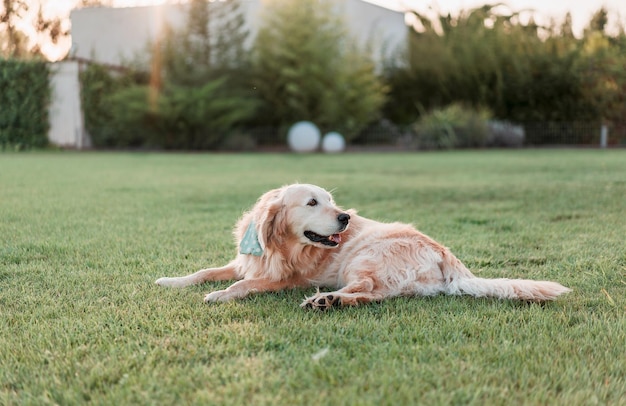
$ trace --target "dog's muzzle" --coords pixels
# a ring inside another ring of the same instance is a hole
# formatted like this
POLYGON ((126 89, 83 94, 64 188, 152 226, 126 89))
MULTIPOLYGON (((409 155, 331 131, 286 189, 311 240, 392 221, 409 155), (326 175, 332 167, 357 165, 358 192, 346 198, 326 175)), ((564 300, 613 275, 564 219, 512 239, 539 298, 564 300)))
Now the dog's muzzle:
POLYGON ((334 247, 341 243, 341 233, 346 229, 349 223, 350 216, 346 213, 342 213, 338 215, 337 219, 339 223, 339 228, 337 233, 328 236, 324 236, 316 233, 312 231, 305 231, 304 234, 308 239, 314 242, 323 244, 330 247, 334 247))

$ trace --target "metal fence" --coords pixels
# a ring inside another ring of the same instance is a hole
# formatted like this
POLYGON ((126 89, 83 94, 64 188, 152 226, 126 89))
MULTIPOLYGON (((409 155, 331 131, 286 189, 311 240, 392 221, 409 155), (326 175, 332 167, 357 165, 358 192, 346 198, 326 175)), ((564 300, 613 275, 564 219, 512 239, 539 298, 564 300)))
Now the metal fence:
MULTIPOLYGON (((469 148, 478 148, 571 147, 602 148, 626 148, 626 122, 609 124, 603 127, 599 122, 535 122, 516 125, 506 123, 504 127, 490 127, 490 133, 483 143, 470 145, 469 148)), ((351 151, 413 151, 433 149, 433 147, 426 145, 412 126, 397 126, 385 120, 367 128, 347 142, 347 149, 351 151)), ((272 127, 255 127, 240 128, 225 136, 214 149, 224 151, 288 151, 287 138, 287 129, 272 127)))
MULTIPOLYGON (((626 147, 626 121, 617 123, 605 124, 598 122, 586 122, 529 122, 509 125, 513 128, 519 128, 519 138, 512 134, 488 135, 484 147, 542 147, 561 146, 584 147, 626 147)), ((379 133, 378 139, 384 143, 388 143, 390 139, 395 138, 397 144, 407 147, 420 144, 416 141, 421 137, 410 128, 405 128, 397 131, 392 137, 387 133, 379 133)), ((371 133, 368 139, 375 142, 376 138, 371 133)), ((494 127, 490 127, 491 132, 494 127)))
MULTIPOLYGON (((588 122, 530 122, 518 124, 505 123, 505 128, 490 126, 490 133, 483 144, 478 146, 482 148, 494 147, 503 148, 510 147, 514 148, 533 147, 576 147, 605 148, 626 147, 626 122, 608 124, 603 126, 600 122, 588 122)), ((406 151, 426 149, 420 141, 420 136, 412 126, 397 126, 385 119, 363 130, 347 144, 350 150, 365 150, 369 149, 406 151)), ((239 132, 241 138, 228 144, 232 147, 243 145, 242 141, 249 140, 244 144, 253 149, 279 150, 286 147, 287 131, 271 127, 255 127, 243 129, 239 132)))
POLYGON ((524 124, 525 134, 525 145, 535 146, 556 145, 589 146, 598 146, 600 147, 617 146, 626 147, 626 122, 609 124, 604 125, 599 122, 533 122, 524 124))

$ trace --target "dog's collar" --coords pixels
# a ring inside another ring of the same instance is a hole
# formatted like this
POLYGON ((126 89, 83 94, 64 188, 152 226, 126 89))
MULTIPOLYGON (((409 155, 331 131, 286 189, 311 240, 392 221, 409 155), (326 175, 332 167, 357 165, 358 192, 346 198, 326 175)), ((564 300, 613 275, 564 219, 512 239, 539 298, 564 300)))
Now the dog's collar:
POLYGON ((251 221, 245 232, 243 237, 240 243, 240 254, 248 254, 256 256, 262 256, 263 250, 259 242, 258 235, 253 221, 251 221))

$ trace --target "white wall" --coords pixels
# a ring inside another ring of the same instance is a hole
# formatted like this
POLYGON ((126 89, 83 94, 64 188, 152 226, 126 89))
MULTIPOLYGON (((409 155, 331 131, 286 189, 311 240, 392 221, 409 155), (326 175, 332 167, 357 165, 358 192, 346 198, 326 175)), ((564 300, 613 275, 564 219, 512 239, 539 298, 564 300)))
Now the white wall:
POLYGON ((403 13, 387 9, 383 7, 359 0, 344 0, 344 13, 346 23, 350 32, 357 40, 361 46, 370 45, 373 53, 372 56, 377 66, 381 67, 385 59, 397 57, 399 52, 404 52, 408 43, 408 28, 405 22, 405 17, 403 13))
POLYGON ((79 62, 69 61, 67 62, 60 62, 52 64, 51 85, 52 93, 51 104, 49 108, 49 118, 50 126, 48 138, 51 143, 58 146, 82 149, 90 146, 89 140, 84 130, 80 97, 79 68, 79 62))
POLYGON ((108 64, 119 65, 131 60, 141 53, 145 53, 150 40, 154 40, 163 28, 165 23, 175 26, 180 26, 185 20, 184 5, 164 5, 160 6, 118 8, 100 7, 90 7, 73 10, 70 16, 72 45, 69 56, 88 59, 108 64))
MULTIPOLYGON (((187 4, 171 4, 158 6, 118 8, 98 7, 84 8, 73 10, 71 14, 71 26, 72 48, 69 55, 80 58, 91 59, 99 62, 117 65, 132 60, 146 51, 149 42, 157 37, 166 22, 176 28, 185 23, 187 4)), ((405 49, 408 33, 403 13, 391 10, 360 0, 335 0, 339 10, 343 13, 350 33, 362 45, 369 43, 372 47, 373 56, 376 62, 381 63, 383 56, 392 56, 398 48, 405 49)), ((258 31, 264 0, 242 0, 242 9, 249 34, 248 43, 249 47, 258 31)))

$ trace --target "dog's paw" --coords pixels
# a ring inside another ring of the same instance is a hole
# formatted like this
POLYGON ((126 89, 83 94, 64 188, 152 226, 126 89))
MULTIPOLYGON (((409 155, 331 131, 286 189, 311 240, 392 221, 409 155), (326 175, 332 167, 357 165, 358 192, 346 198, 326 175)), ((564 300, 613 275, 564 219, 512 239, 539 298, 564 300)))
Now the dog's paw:
POLYGON ((303 308, 321 310, 327 310, 333 307, 340 307, 342 303, 341 298, 337 295, 333 293, 319 293, 306 299, 299 305, 303 308))
POLYGON ((157 285, 167 287, 171 287, 175 286, 175 280, 176 278, 163 277, 158 279, 155 282, 157 285))
POLYGON ((204 301, 206 303, 224 302, 232 299, 234 297, 226 290, 218 290, 220 291, 215 291, 210 293, 205 296, 204 301))
POLYGON ((162 277, 155 281, 156 284, 161 286, 175 288, 181 288, 186 287, 194 283, 186 277, 162 277))

